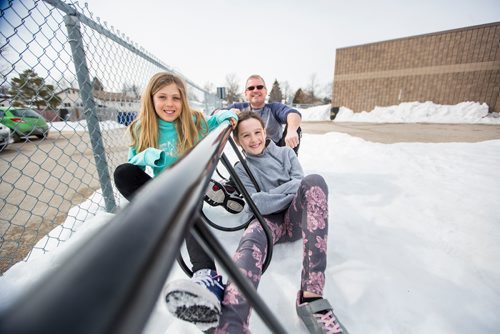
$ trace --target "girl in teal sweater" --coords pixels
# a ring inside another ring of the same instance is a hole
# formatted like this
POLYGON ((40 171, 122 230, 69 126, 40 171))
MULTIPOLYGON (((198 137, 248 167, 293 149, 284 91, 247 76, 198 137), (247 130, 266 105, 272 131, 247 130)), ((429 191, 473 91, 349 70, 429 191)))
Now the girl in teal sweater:
POLYGON ((153 176, 157 176, 160 172, 171 165, 189 149, 224 121, 230 121, 234 126, 238 118, 232 111, 224 110, 213 116, 204 117, 202 113, 191 109, 187 101, 185 85, 181 79, 171 74, 162 72, 152 77, 144 93, 141 103, 141 111, 136 119, 130 124, 128 129, 132 139, 128 157, 128 162, 144 169, 149 166, 152 170, 153 176))
MULTIPOLYGON (((126 199, 131 200, 145 184, 180 158, 211 131, 223 122, 230 122, 234 127, 238 119, 235 113, 227 110, 220 112, 213 116, 205 118, 203 114, 190 108, 187 98, 186 86, 180 78, 170 73, 161 72, 154 75, 150 80, 143 94, 141 101, 141 109, 137 118, 129 125, 128 130, 131 137, 131 143, 128 156, 128 162, 117 167, 114 173, 114 179, 117 188, 126 199)), ((217 322, 221 307, 220 303, 223 293, 222 277, 217 274, 214 261, 201 247, 190 234, 186 239, 186 245, 192 265, 193 276, 192 281, 197 289, 196 293, 202 301, 205 314, 204 322, 217 322)), ((192 297, 191 303, 181 310, 170 310, 178 317, 185 320, 191 320, 193 315, 199 312, 200 302, 192 297)), ((183 289, 178 289, 179 293, 183 293, 183 289)), ((178 297, 174 293, 171 297, 178 297)))

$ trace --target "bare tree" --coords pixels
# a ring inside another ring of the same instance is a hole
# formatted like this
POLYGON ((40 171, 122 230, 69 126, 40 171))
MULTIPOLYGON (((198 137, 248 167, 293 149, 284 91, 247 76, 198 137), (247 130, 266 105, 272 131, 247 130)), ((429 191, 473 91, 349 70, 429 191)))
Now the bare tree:
POLYGON ((135 84, 124 84, 122 89, 122 93, 130 97, 137 98, 135 99, 139 98, 140 94, 139 87, 135 84))
POLYGON ((197 94, 196 94, 194 89, 189 89, 188 92, 188 100, 190 101, 194 101, 199 102, 200 100, 197 94))
POLYGON ((215 95, 216 93, 216 89, 214 83, 207 81, 203 87, 204 90, 211 94, 215 95))
POLYGON ((104 87, 100 80, 96 77, 94 77, 92 81, 92 84, 93 90, 98 91, 104 91, 104 87))
POLYGON ((226 76, 227 98, 226 98, 228 103, 231 104, 234 102, 237 102, 241 100, 241 95, 239 92, 239 86, 238 82, 240 81, 236 74, 235 73, 231 73, 227 75, 226 76))
POLYGON ((7 83, 7 76, 9 72, 9 69, 11 72, 13 67, 8 65, 10 63, 7 61, 7 57, 9 54, 11 49, 10 48, 7 41, 3 38, 0 38, 0 69, 1 81, 0 85, 2 86, 7 83))
POLYGON ((326 103, 330 103, 333 97, 333 90, 332 92, 333 86, 333 82, 329 81, 324 87, 324 95, 323 102, 326 103))
POLYGON ((316 73, 312 73, 310 77, 309 88, 308 86, 309 95, 311 96, 312 100, 315 100, 317 93, 316 94, 318 84, 317 83, 316 73))
POLYGON ((54 81, 53 83, 56 88, 60 91, 61 91, 68 88, 72 88, 78 85, 76 83, 76 78, 73 74, 69 74, 65 73, 61 75, 60 79, 54 81))
POLYGON ((289 81, 281 81, 279 84, 281 88, 285 104, 291 102, 293 99, 292 93, 292 89, 288 82, 289 81))

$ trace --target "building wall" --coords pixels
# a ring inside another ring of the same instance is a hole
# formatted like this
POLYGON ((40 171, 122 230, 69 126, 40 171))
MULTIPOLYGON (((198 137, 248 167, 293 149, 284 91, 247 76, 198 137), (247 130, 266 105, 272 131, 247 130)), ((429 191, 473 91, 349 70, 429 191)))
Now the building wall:
POLYGON ((455 104, 466 101, 483 102, 487 103, 491 111, 500 111, 500 22, 488 24, 368 44, 337 49, 333 85, 332 106, 344 106, 356 112, 363 111, 370 111, 376 106, 396 105, 402 102, 429 101, 439 104, 455 104))

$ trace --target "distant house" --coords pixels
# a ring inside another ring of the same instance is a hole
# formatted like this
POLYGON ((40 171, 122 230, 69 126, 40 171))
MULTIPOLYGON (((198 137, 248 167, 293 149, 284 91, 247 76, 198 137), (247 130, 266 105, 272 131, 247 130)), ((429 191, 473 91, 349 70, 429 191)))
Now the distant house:
MULTIPOLYGON (((140 97, 124 93, 119 93, 93 90, 93 95, 97 111, 97 115, 100 120, 117 120, 118 115, 121 113, 135 113, 139 111, 140 105, 140 97)), ((61 98, 61 103, 59 107, 59 118, 62 120, 78 121, 84 118, 84 105, 81 98, 79 89, 75 88, 68 88, 61 91, 56 94, 61 98)))
POLYGON ((55 94, 61 99, 61 103, 58 108, 59 112, 59 116, 60 120, 67 120, 76 121, 82 119, 83 109, 83 104, 79 93, 79 89, 73 88, 67 88, 55 94))

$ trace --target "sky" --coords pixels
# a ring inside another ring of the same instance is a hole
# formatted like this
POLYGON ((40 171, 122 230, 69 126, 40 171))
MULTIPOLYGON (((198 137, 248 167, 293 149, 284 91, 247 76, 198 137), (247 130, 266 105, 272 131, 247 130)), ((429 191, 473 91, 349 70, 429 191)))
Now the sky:
MULTIPOLYGON (((331 303, 337 316, 352 334, 431 333, 449 334, 500 333, 500 290, 498 286, 500 279, 500 207, 498 203, 500 199, 500 140, 471 143, 406 143, 384 144, 371 142, 342 133, 333 132, 319 135, 304 133, 299 158, 306 174, 317 173, 324 177, 329 187, 329 222, 328 261, 324 295, 331 303)), ((77 230, 70 238, 56 248, 55 240, 68 238, 67 229, 56 228, 36 245, 49 251, 35 250, 27 261, 17 263, 0 277, 0 309, 5 307, 43 275, 57 269, 61 262, 107 223, 113 215, 103 211, 104 204, 100 192, 96 192, 85 202, 70 211, 64 226, 77 230), (82 215, 92 211, 94 216, 75 226, 75 217, 82 215)), ((295 312, 294 301, 300 283, 301 241, 275 246, 271 265, 263 276, 259 290, 260 295, 290 333, 306 333, 295 312)), ((454 123, 475 123, 482 122, 500 124, 500 118, 486 121, 483 105, 466 103, 453 106, 439 106, 427 103, 388 107, 372 113, 372 122, 387 122, 388 115, 406 122, 434 122, 433 117, 423 109, 436 110, 454 123), (408 114, 408 109, 421 111, 408 114)), ((157 304, 143 334, 199 333, 193 325, 175 319, 169 314, 163 301, 163 296, 159 296, 157 304)), ((205 208, 208 218, 224 224, 234 223, 239 218, 218 208, 205 208)), ((236 248, 242 232, 226 233, 216 231, 217 236, 231 255, 236 248)), ((304 120, 327 120, 326 106, 303 110, 304 120)), ((265 334, 269 332, 255 311, 251 317, 250 328, 253 333, 265 334)), ((335 122, 356 121, 356 116, 342 108, 335 122)), ((176 263, 168 280, 187 278, 176 263)), ((51 123, 54 128, 62 128, 65 123, 51 123)), ((74 124, 69 124, 72 130, 79 128, 74 124)))
POLYGON ((331 90, 326 88, 333 80, 336 49, 357 45, 500 21, 500 2, 496 0, 385 0, 377 1, 361 0, 345 1, 323 0, 301 1, 297 0, 251 1, 193 0, 173 1, 145 0, 138 2, 134 0, 107 1, 97 0, 87 0, 89 10, 151 53, 201 87, 210 82, 216 86, 225 86, 227 74, 234 74, 242 87, 246 78, 252 74, 261 74, 270 87, 276 78, 279 82, 288 82, 291 91, 310 88, 313 82, 320 93, 330 95, 331 90))

